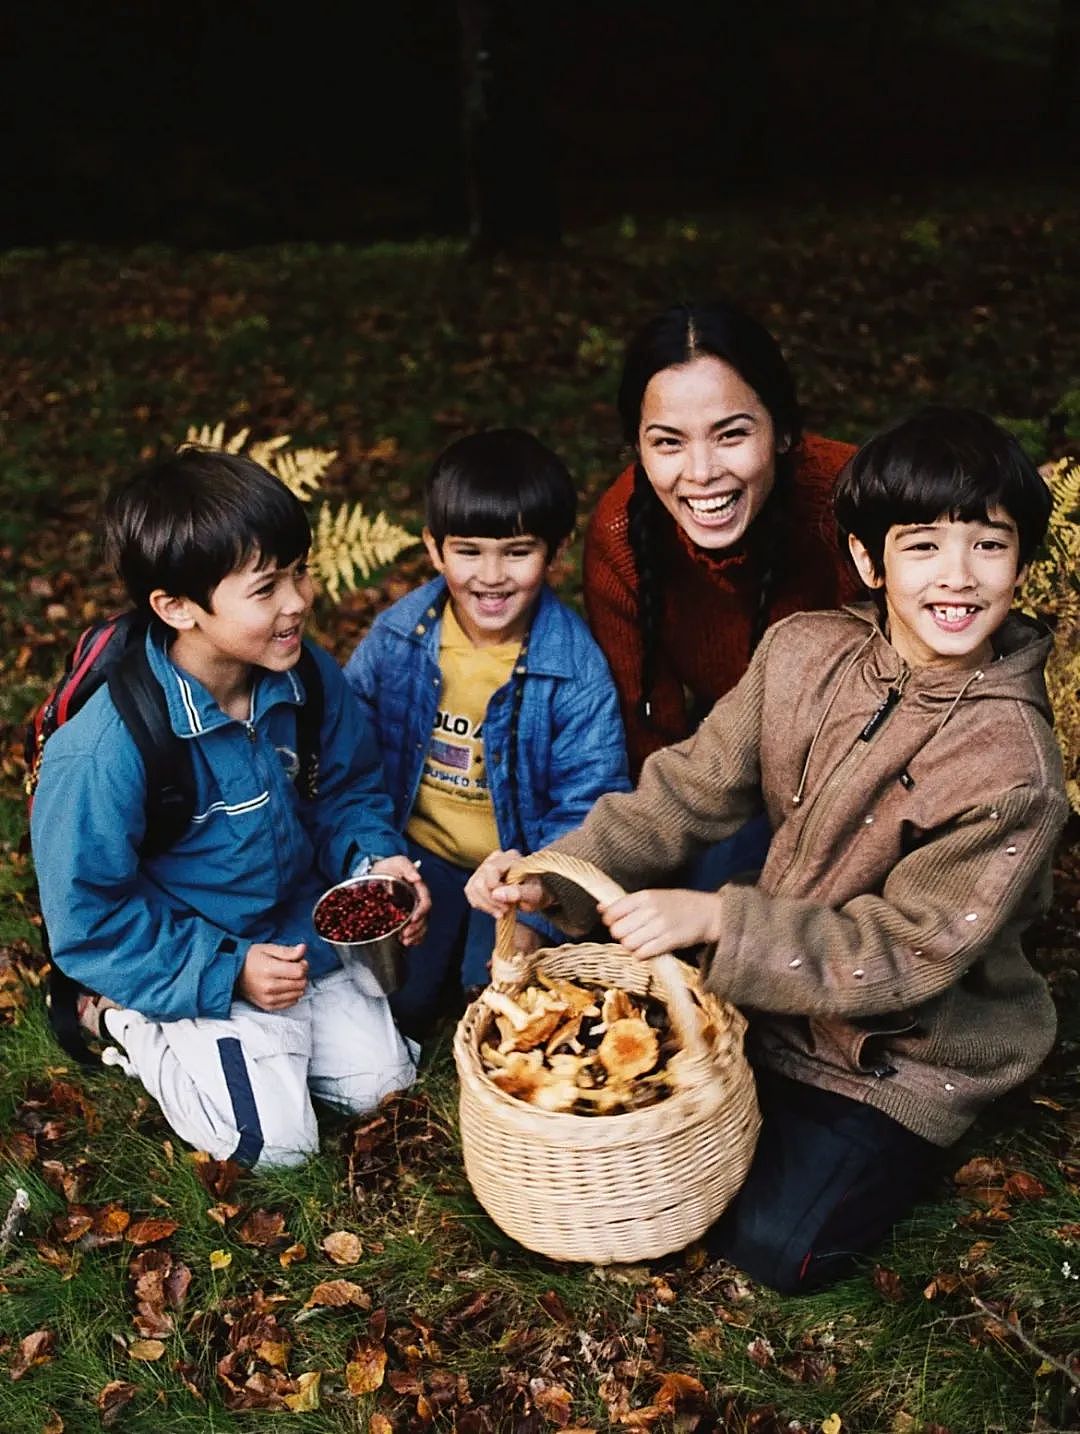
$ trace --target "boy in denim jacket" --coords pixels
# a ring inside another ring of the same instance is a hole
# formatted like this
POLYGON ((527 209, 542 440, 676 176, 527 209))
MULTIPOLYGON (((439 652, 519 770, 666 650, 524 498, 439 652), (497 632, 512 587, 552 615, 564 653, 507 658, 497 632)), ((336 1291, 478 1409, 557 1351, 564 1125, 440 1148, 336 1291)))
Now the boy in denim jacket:
MULTIPOLYGON (((577 497, 568 472, 557 456, 526 431, 508 429, 476 433, 454 443, 436 459, 427 483, 424 541, 438 576, 382 613, 346 665, 345 678, 372 715, 397 820, 432 892, 435 915, 425 940, 410 951, 407 981, 390 1003, 403 1030, 416 1034, 437 1015, 446 979, 458 974, 465 989, 485 983, 494 936, 491 918, 469 909, 463 889, 475 866, 496 846, 534 851, 580 824, 600 794, 628 789, 626 754, 617 697, 606 661, 582 620, 557 599, 547 583, 550 568, 573 530, 577 497)), ((541 917, 518 926, 519 949, 535 950, 545 936, 562 939, 541 917)))

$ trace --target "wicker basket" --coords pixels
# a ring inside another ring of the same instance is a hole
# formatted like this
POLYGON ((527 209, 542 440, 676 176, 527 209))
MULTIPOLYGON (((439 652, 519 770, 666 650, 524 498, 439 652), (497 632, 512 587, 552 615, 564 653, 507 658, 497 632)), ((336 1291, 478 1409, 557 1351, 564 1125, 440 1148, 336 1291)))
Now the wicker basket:
MULTIPOLYGON (((643 961, 615 944, 578 943, 512 956, 513 916, 499 921, 493 963, 493 986, 512 995, 526 987, 538 966, 549 976, 621 987, 634 994, 652 994, 666 1003, 675 1033, 690 1056, 680 1088, 653 1106, 614 1115, 592 1116, 542 1110, 503 1092, 486 1074, 478 1051, 493 1018, 483 1001, 471 1004, 454 1034, 454 1056, 460 1080, 460 1123, 466 1174, 477 1199, 496 1224, 525 1247, 556 1259, 606 1263, 653 1259, 686 1246, 715 1221, 743 1183, 754 1152, 760 1121, 752 1072, 743 1053, 744 1017, 733 1007, 722 1003, 714 1040, 707 1046, 701 1034, 700 983, 694 970, 670 955, 643 961)), ((551 873, 571 879, 601 902, 623 895, 621 887, 590 864, 554 853, 541 853, 518 862, 506 875, 510 883, 528 874, 551 873)))

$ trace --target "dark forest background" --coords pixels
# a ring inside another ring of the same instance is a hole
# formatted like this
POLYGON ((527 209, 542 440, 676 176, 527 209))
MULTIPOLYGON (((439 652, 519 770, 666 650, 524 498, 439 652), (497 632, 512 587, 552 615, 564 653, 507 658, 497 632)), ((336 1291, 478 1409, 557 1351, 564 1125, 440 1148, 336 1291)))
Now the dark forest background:
POLYGON ((100 4, 43 0, 16 4, 1 21, 0 114, 6 139, 0 245, 23 245, 65 240, 228 246, 293 239, 360 240, 474 232, 497 243, 552 240, 560 231, 627 213, 642 217, 695 208, 716 211, 752 190, 798 201, 925 181, 1069 174, 1076 155, 1078 0, 765 0, 755 4, 721 0, 403 0, 349 5, 322 0, 106 0, 100 4))

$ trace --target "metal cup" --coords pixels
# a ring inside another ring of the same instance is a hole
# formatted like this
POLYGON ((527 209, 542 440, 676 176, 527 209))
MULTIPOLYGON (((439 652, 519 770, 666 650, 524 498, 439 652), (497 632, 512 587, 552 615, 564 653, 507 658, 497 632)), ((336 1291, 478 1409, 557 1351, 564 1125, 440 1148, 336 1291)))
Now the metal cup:
POLYGON ((378 884, 389 890, 397 901, 406 907, 407 915, 390 931, 364 941, 342 942, 322 937, 337 953, 352 982, 363 994, 374 997, 390 996, 403 984, 405 969, 405 950, 400 934, 412 915, 417 898, 414 886, 399 878, 387 875, 370 873, 345 880, 324 892, 313 909, 314 928, 319 932, 319 908, 329 895, 342 890, 378 884))

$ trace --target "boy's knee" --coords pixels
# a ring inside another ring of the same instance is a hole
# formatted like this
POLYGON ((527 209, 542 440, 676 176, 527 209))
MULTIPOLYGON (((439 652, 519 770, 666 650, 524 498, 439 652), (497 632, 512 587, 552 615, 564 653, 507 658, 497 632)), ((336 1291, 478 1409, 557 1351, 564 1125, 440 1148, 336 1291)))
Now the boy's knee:
POLYGON ((323 1076, 317 1083, 312 1081, 312 1089, 319 1098, 349 1114, 362 1115, 371 1111, 388 1095, 408 1089, 416 1079, 415 1063, 408 1051, 398 1063, 376 1074, 368 1071, 347 1072, 331 1076, 323 1076))

